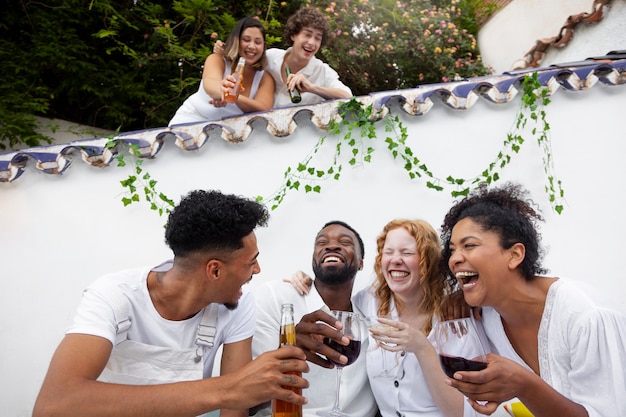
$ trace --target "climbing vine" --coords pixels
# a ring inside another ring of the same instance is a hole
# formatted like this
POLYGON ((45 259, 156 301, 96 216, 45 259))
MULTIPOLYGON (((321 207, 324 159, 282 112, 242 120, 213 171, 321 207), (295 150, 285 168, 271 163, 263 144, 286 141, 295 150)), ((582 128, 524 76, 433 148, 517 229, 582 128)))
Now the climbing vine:
POLYGON ((550 102, 548 89, 540 84, 536 72, 525 77, 522 82, 523 92, 520 106, 512 128, 507 134, 502 148, 489 165, 473 178, 456 178, 452 176, 438 177, 428 168, 426 163, 407 145, 407 130, 398 116, 385 109, 375 109, 371 104, 366 106, 354 98, 341 104, 337 112, 338 117, 329 123, 327 135, 321 137, 307 156, 295 167, 288 167, 284 174, 284 180, 276 192, 267 198, 258 195, 257 200, 269 205, 273 211, 283 202, 287 192, 291 190, 320 193, 323 181, 330 179, 339 180, 343 171, 345 159, 342 155, 347 155, 347 164, 351 166, 360 166, 371 161, 374 149, 371 141, 377 139, 375 124, 382 119, 385 124, 385 143, 393 158, 400 161, 404 169, 412 180, 425 179, 426 187, 438 191, 448 189, 453 197, 466 196, 470 191, 482 183, 490 184, 499 180, 501 171, 511 162, 513 155, 518 153, 525 141, 522 133, 528 128, 542 150, 544 171, 547 177, 545 189, 553 209, 560 214, 563 209, 564 192, 561 181, 555 177, 549 132, 550 127, 546 117, 545 108, 550 102), (337 137, 333 155, 328 165, 316 165, 320 155, 320 151, 330 136, 337 137))
MULTIPOLYGON (((323 182, 330 179, 339 180, 344 170, 344 163, 354 167, 370 163, 375 149, 372 141, 377 139, 376 123, 384 120, 385 132, 385 146, 395 160, 399 161, 411 180, 423 179, 427 188, 439 191, 448 190, 453 198, 465 196, 482 183, 490 184, 500 179, 500 174, 510 163, 514 154, 518 154, 526 140, 522 133, 529 132, 535 138, 542 152, 543 167, 546 178, 545 190, 553 210, 560 214, 563 210, 564 192, 561 181, 555 175, 549 131, 550 126, 547 120, 545 108, 550 104, 549 90, 539 82, 537 73, 523 77, 521 102, 512 127, 507 134, 502 147, 489 165, 473 178, 457 178, 451 175, 437 177, 407 143, 408 133, 398 115, 393 115, 388 108, 375 109, 372 104, 365 105, 354 98, 339 105, 336 118, 330 121, 326 135, 321 136, 307 156, 294 167, 287 167, 281 187, 269 197, 258 196, 256 200, 268 205, 274 210, 282 203, 289 190, 320 193, 323 182), (331 137, 337 138, 330 162, 323 164, 321 150, 331 137)), ((137 144, 128 144, 129 162, 123 153, 117 153, 116 157, 119 167, 132 164, 132 173, 120 182, 125 191, 121 200, 125 206, 145 200, 160 216, 174 208, 174 202, 156 188, 157 182, 143 167, 143 161, 137 144)), ((117 149, 118 144, 110 137, 105 147, 117 149)))
MULTIPOLYGON (((143 168, 144 159, 140 157, 141 153, 137 144, 132 143, 128 145, 128 153, 129 161, 123 153, 119 152, 115 156, 118 167, 124 167, 130 164, 132 170, 128 177, 120 181, 121 184, 125 191, 121 199, 124 206, 141 202, 143 198, 149 205, 151 210, 156 211, 161 216, 170 212, 174 206, 174 202, 163 193, 156 190, 157 181, 153 179, 150 173, 143 168)), ((119 144, 110 136, 105 148, 110 149, 117 151, 119 144)))

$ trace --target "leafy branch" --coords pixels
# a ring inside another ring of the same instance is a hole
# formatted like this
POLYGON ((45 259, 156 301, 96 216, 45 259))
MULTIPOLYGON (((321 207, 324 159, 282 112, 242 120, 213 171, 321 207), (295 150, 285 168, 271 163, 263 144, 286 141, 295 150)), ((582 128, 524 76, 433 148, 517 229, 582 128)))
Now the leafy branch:
MULTIPOLYGON (((170 212, 174 205, 174 201, 168 198, 164 193, 157 191, 156 187, 157 181, 151 177, 150 173, 144 170, 143 165, 144 161, 141 157, 138 144, 132 143, 128 145, 128 153, 131 161, 127 161, 125 154, 117 153, 116 158, 118 167, 124 167, 130 164, 133 172, 126 178, 120 182, 125 191, 121 199, 122 202, 125 207, 131 204, 140 202, 142 198, 150 205, 150 209, 156 211, 161 216, 170 212)), ((117 144, 111 136, 105 146, 108 149, 117 149, 117 144)))
POLYGON ((560 214, 563 209, 562 203, 564 195, 561 181, 555 177, 549 131, 550 127, 546 117, 545 107, 549 104, 548 89, 540 85, 536 72, 525 77, 522 83, 523 91, 521 103, 512 130, 508 132, 502 148, 491 163, 476 176, 470 179, 458 178, 449 175, 444 178, 437 177, 406 143, 408 136, 407 129, 402 123, 398 115, 393 115, 391 111, 377 110, 371 104, 366 106, 354 98, 339 105, 337 111, 337 118, 329 123, 328 134, 321 137, 306 157, 294 168, 288 167, 284 174, 283 182, 277 191, 266 199, 258 195, 257 200, 270 204, 273 211, 283 202, 288 190, 304 190, 306 194, 310 192, 321 193, 321 182, 330 179, 339 180, 343 171, 342 154, 348 154, 348 164, 352 166, 360 166, 370 162, 375 149, 369 141, 377 139, 375 123, 383 119, 385 124, 385 143, 393 158, 400 161, 404 169, 412 180, 426 178, 426 188, 441 191, 448 188, 453 197, 467 196, 472 189, 483 183, 492 184, 500 179, 500 173, 511 161, 514 154, 518 154, 525 140, 521 133, 526 129, 529 119, 534 124, 531 131, 542 151, 544 170, 547 176, 547 183, 545 189, 554 210, 560 214), (328 136, 338 137, 330 164, 325 167, 319 167, 314 164, 328 136))

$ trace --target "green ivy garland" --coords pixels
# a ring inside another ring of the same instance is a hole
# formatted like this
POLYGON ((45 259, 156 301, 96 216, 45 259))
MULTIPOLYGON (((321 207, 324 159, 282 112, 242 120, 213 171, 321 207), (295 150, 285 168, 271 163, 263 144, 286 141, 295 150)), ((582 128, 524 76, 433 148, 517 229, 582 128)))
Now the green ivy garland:
MULTIPOLYGON (((121 199, 124 206, 140 202, 142 196, 150 206, 150 209, 156 211, 161 216, 170 212, 174 205, 174 201, 168 198, 164 193, 157 191, 156 187, 157 181, 152 178, 150 173, 144 170, 143 165, 144 160, 139 156, 141 155, 137 144, 128 144, 128 153, 131 159, 129 163, 132 164, 132 173, 120 182, 125 191, 121 199)), ((126 157, 122 153, 116 152, 117 167, 125 167, 127 163, 126 157)), ((105 147, 116 151, 118 144, 113 140, 113 136, 109 136, 105 147)))
POLYGON ((492 162, 474 178, 467 179, 448 176, 444 179, 435 176, 406 143, 408 135, 407 130, 397 115, 385 110, 375 110, 371 104, 367 106, 353 98, 341 104, 338 108, 338 118, 329 122, 328 135, 338 136, 332 161, 328 167, 317 167, 312 163, 327 139, 327 134, 321 137, 307 156, 294 168, 288 167, 284 174, 284 181, 275 193, 266 198, 258 196, 256 200, 270 205, 273 211, 282 203, 289 190, 303 190, 307 193, 312 192, 320 193, 322 189, 321 182, 328 179, 339 180, 343 169, 342 155, 345 151, 348 155, 348 164, 352 166, 360 166, 371 161, 374 150, 369 141, 377 139, 375 123, 381 120, 385 121, 385 142, 394 159, 399 159, 411 179, 426 178, 426 186, 439 192, 449 187, 452 197, 466 196, 481 183, 492 184, 500 179, 500 172, 510 163, 513 153, 518 154, 525 140, 520 132, 526 128, 530 119, 534 124, 530 132, 536 139, 543 152, 543 166, 548 179, 545 188, 554 211, 560 214, 563 208, 564 193, 561 182, 554 174, 554 169, 549 132, 550 128, 546 118, 545 108, 550 102, 548 89, 539 83, 537 73, 524 77, 522 98, 512 131, 508 133, 503 147, 492 162))
MULTIPOLYGON (((537 73, 525 77, 522 83, 523 91, 520 107, 517 113, 512 131, 508 132, 502 148, 492 162, 474 178, 467 179, 448 176, 444 179, 435 176, 406 143, 408 137, 407 130, 397 115, 393 115, 390 110, 375 110, 372 104, 366 106, 354 98, 341 104, 338 108, 338 117, 329 123, 328 135, 338 137, 330 166, 321 169, 312 163, 327 139, 327 134, 321 137, 307 156, 294 168, 288 167, 284 174, 283 182, 277 191, 267 198, 256 196, 258 201, 270 206, 273 211, 282 203, 289 190, 320 193, 322 189, 321 182, 330 179, 339 180, 343 169, 343 153, 348 153, 348 165, 361 166, 371 161, 374 150, 369 141, 377 139, 375 124, 382 119, 385 124, 385 143, 393 158, 401 161, 404 169, 412 180, 426 178, 426 187, 438 191, 449 189, 453 198, 469 195, 470 190, 482 183, 492 184, 500 179, 500 172, 511 162, 512 154, 518 154, 525 140, 521 133, 530 121, 535 124, 530 130, 543 152, 543 165, 547 180, 545 190, 554 211, 561 215, 563 210, 564 192, 561 181, 555 177, 549 132, 550 126, 547 121, 545 108, 550 102, 548 89, 539 83, 537 73)), ((160 215, 167 213, 174 207, 174 202, 156 188, 157 183, 144 168, 137 144, 129 144, 128 149, 134 172, 120 182, 125 191, 121 200, 124 206, 140 202, 143 197, 150 207, 160 215)), ((117 152, 118 167, 124 167, 127 163, 123 154, 117 152)), ((105 147, 117 149, 117 143, 110 137, 105 147)))

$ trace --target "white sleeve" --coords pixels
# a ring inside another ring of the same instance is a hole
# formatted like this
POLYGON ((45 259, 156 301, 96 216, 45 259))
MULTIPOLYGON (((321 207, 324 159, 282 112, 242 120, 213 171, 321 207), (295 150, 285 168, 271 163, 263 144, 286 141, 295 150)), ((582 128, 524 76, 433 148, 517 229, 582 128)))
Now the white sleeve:
POLYGON ((112 300, 111 297, 125 297, 122 291, 118 286, 121 282, 128 281, 130 276, 133 280, 139 278, 148 272, 143 269, 123 271, 102 276, 90 284, 83 292, 82 297, 78 306, 72 323, 66 330, 66 334, 80 333, 102 337, 115 344, 116 336, 117 322, 115 314, 115 306, 118 306, 119 300, 112 300))
POLYGON ((597 309, 590 311, 577 321, 578 328, 570 332, 571 352, 571 370, 567 376, 568 383, 571 387, 571 400, 581 404, 586 408, 590 417, 626 416, 626 342, 626 315, 612 310, 597 309))
POLYGON ((254 358, 267 351, 277 349, 279 344, 280 320, 281 313, 279 303, 274 292, 270 286, 266 284, 255 289, 256 317, 256 327, 252 345, 252 354, 254 358))
POLYGON ((256 318, 254 296, 244 288, 242 296, 239 301, 238 306, 234 311, 233 316, 228 325, 228 329, 225 333, 224 344, 239 342, 253 336, 255 331, 256 318))
POLYGON ((322 85, 326 87, 339 89, 345 91, 351 95, 352 95, 352 90, 341 81, 338 73, 331 67, 327 64, 323 62, 324 74, 324 80, 322 85))

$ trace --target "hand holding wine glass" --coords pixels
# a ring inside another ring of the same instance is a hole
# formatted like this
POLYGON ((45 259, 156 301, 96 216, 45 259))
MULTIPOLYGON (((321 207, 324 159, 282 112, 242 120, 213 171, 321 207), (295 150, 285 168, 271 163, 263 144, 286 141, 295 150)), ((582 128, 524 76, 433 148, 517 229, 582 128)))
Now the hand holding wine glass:
POLYGON ((470 318, 462 318, 453 320, 444 321, 436 323, 435 334, 436 346, 439 356, 441 365, 444 372, 448 377, 453 378, 454 373, 458 371, 478 371, 487 368, 486 355, 475 327, 470 318))
POLYGON ((393 326, 382 323, 379 318, 396 321, 399 319, 395 316, 386 315, 380 317, 374 316, 366 317, 365 320, 369 330, 373 333, 373 336, 376 341, 376 347, 381 351, 381 361, 382 369, 380 373, 373 376, 376 378, 391 378, 395 376, 387 367, 386 360, 386 351, 380 347, 381 344, 390 346, 394 346, 396 344, 378 340, 376 337, 376 330, 397 330, 393 326))
POLYGON ((324 338, 324 343, 348 358, 348 362, 344 364, 333 361, 337 369, 336 390, 336 395, 334 404, 331 410, 324 412, 317 412, 318 415, 326 417, 348 417, 341 409, 339 405, 340 391, 341 374, 343 367, 354 363, 360 354, 361 342, 361 320, 358 314, 345 311, 331 311, 331 313, 343 326, 341 331, 349 340, 348 346, 343 345, 329 338, 324 338))

